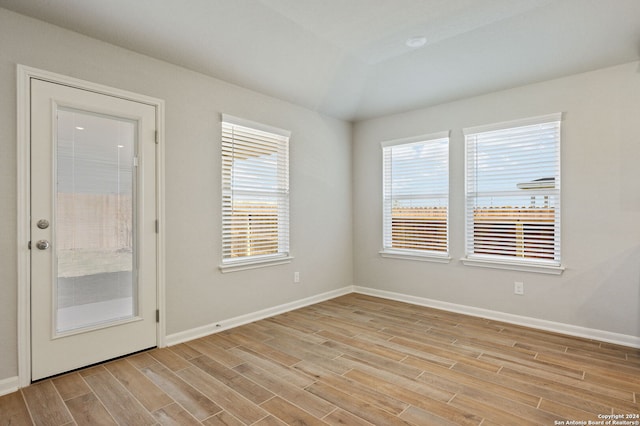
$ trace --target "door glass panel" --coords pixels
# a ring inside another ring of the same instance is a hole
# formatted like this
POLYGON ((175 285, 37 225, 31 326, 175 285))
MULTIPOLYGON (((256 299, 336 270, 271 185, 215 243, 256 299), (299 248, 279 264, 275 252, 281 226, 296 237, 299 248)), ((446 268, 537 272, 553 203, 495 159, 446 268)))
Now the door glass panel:
POLYGON ((55 224, 56 284, 54 295, 56 333, 63 333, 88 327, 95 327, 137 316, 137 279, 135 267, 135 178, 134 159, 136 147, 137 123, 131 120, 61 107, 57 112, 56 170, 56 220, 55 224))

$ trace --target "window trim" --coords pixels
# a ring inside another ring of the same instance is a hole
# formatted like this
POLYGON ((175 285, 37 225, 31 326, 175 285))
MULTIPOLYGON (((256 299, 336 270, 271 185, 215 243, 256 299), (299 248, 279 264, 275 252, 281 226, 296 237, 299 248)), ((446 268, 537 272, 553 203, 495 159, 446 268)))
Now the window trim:
POLYGON ((443 131, 403 138, 384 141, 380 143, 383 152, 382 157, 382 170, 384 171, 385 164, 384 159, 384 149, 390 147, 430 141, 434 140, 447 138, 447 178, 448 182, 447 191, 447 213, 446 218, 447 234, 446 243, 447 251, 440 254, 434 251, 424 251, 408 249, 384 248, 384 241, 386 232, 385 227, 385 219, 384 192, 385 184, 383 171, 382 176, 382 191, 383 195, 382 204, 383 214, 382 219, 382 248, 379 252, 379 255, 384 258, 440 263, 449 263, 452 259, 450 255, 450 184, 450 140, 451 130, 443 131))
MULTIPOLYGON (((290 192, 288 189, 286 193, 288 208, 287 206, 286 243, 287 251, 272 254, 248 256, 236 258, 224 258, 224 223, 221 224, 221 240, 222 246, 221 261, 217 268, 223 273, 241 271, 290 263, 293 258, 291 255, 290 238, 290 192)), ((221 113, 220 131, 222 135, 222 125, 225 123, 234 126, 239 126, 260 132, 268 133, 278 137, 287 138, 287 158, 289 158, 290 142, 291 132, 287 130, 227 114, 221 113)), ((290 185, 290 168, 288 159, 287 164, 287 189, 290 185)), ((224 197, 224 176, 221 182, 221 196, 224 197)), ((221 216, 221 220, 224 221, 224 212, 221 216)), ((224 173, 224 168, 221 168, 221 173, 224 173)), ((224 209, 224 200, 222 205, 224 209)), ((278 245, 280 250, 280 241, 278 245)))
POLYGON ((268 125, 228 114, 222 113, 221 116, 221 125, 223 121, 229 124, 236 125, 249 128, 263 132, 269 133, 277 135, 288 138, 292 137, 291 136, 291 131, 268 125))
MULTIPOLYGON (((566 268, 562 263, 562 256, 558 262, 532 259, 525 260, 505 258, 495 256, 469 253, 469 248, 468 244, 469 238, 467 234, 469 228, 468 199, 468 158, 469 154, 467 136, 479 133, 503 130, 513 128, 553 122, 560 122, 560 136, 558 142, 558 177, 561 177, 561 145, 564 113, 560 112, 538 116, 466 128, 462 129, 465 141, 464 158, 464 172, 465 228, 464 236, 465 240, 465 255, 460 260, 466 266, 478 267, 558 275, 562 274, 566 268)), ((560 250, 562 249, 561 222, 562 211, 560 206, 560 217, 556 225, 560 240, 560 250)), ((562 206, 562 191, 560 186, 558 197, 558 205, 562 206)))
POLYGON ((390 249, 378 251, 381 257, 386 258, 408 260, 428 262, 439 263, 451 263, 452 257, 448 254, 443 254, 441 257, 433 253, 426 254, 422 254, 412 250, 390 249))
POLYGON ((233 272, 247 270, 284 264, 291 263, 293 257, 289 255, 285 256, 278 254, 276 255, 267 255, 261 258, 254 257, 253 259, 249 260, 227 262, 218 266, 219 270, 223 273, 233 272))
POLYGON ((465 137, 470 134, 504 130, 512 128, 521 127, 552 122, 558 121, 562 122, 564 117, 563 112, 558 112, 537 116, 488 124, 463 128, 463 134, 465 137))
POLYGON ((484 259, 475 256, 461 258, 462 263, 466 266, 478 267, 509 270, 525 272, 531 272, 555 275, 560 275, 566 269, 564 265, 537 263, 534 261, 526 262, 511 261, 500 259, 484 259))

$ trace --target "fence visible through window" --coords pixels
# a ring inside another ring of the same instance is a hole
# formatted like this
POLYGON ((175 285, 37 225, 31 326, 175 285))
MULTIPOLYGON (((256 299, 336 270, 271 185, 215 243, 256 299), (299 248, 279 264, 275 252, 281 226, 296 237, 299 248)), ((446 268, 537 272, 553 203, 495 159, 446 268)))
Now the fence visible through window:
POLYGON ((230 257, 234 258, 250 256, 277 254, 279 237, 278 232, 278 211, 277 206, 270 204, 247 203, 234 203, 232 215, 232 223, 230 226, 230 231, 232 244, 230 248, 230 257))
MULTIPOLYGON (((474 253, 488 255, 503 255, 529 259, 554 259, 555 230, 554 232, 555 209, 551 207, 507 207, 486 207, 474 209, 474 218, 473 239, 474 253)), ((446 239, 447 209, 443 207, 424 207, 410 208, 392 208, 392 247, 396 249, 416 249, 446 252, 446 239)))

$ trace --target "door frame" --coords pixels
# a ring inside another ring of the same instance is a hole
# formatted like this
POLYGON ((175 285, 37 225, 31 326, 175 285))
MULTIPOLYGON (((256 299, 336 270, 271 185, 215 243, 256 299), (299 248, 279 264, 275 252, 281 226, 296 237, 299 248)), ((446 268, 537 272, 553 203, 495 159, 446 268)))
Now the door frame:
POLYGON ((164 146, 164 104, 163 100, 78 79, 18 64, 17 69, 17 262, 17 283, 18 287, 17 308, 18 326, 17 333, 18 355, 18 387, 24 387, 31 384, 31 305, 30 294, 31 282, 30 229, 31 169, 30 165, 31 149, 31 92, 30 85, 31 79, 37 79, 145 104, 155 107, 156 113, 156 215, 158 222, 156 263, 157 281, 157 307, 159 313, 156 331, 157 347, 166 347, 165 270, 165 202, 164 191, 165 187, 164 146))

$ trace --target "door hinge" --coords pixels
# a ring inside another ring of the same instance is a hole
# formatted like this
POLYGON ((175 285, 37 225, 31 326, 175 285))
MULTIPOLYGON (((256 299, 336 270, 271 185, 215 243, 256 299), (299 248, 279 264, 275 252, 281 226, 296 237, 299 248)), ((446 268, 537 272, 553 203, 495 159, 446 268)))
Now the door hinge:
POLYGON ((156 322, 159 323, 160 319, 160 312, 158 308, 156 311, 156 322))
POLYGON ((155 134, 155 144, 159 144, 159 133, 156 129, 155 134))
POLYGON ((133 157, 133 165, 134 167, 138 167, 138 157, 136 156, 137 157, 133 157))
POLYGON ((155 220, 155 231, 158 235, 159 231, 159 221, 157 220, 155 220))
POLYGON ((29 241, 28 244, 28 250, 31 250, 32 246, 31 248, 31 241, 29 241))

